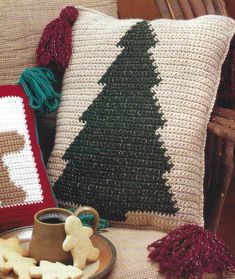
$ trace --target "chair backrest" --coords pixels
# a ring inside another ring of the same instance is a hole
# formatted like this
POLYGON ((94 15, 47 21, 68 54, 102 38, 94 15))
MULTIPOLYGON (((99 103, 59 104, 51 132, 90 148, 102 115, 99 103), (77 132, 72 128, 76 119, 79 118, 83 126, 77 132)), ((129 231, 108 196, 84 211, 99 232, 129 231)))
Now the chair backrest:
POLYGON ((161 18, 184 19, 188 19, 197 17, 202 15, 209 14, 228 15, 226 7, 224 0, 118 0, 118 14, 120 18, 135 18, 152 19, 161 18))

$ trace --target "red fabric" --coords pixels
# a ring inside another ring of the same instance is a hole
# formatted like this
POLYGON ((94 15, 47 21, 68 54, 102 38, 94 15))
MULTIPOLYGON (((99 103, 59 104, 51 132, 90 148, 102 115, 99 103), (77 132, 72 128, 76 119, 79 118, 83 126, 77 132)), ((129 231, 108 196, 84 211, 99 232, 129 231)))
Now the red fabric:
POLYGON ((38 171, 43 198, 43 200, 41 203, 37 203, 26 205, 20 205, 4 207, 0 207, 0 231, 18 227, 25 226, 33 224, 33 217, 35 213, 39 210, 46 208, 53 207, 57 207, 52 193, 50 184, 48 180, 47 174, 42 160, 41 155, 40 149, 38 144, 36 131, 34 123, 34 114, 33 110, 29 106, 28 99, 22 88, 14 85, 7 86, 0 86, 0 97, 11 96, 15 96, 19 97, 23 99, 24 108, 26 117, 26 126, 27 124, 30 139, 33 155, 35 159, 36 167, 38 171))
POLYGON ((75 7, 69 6, 64 9, 60 12, 60 17, 54 20, 46 26, 40 39, 38 47, 36 51, 37 61, 38 65, 43 66, 47 66, 51 64, 55 64, 59 72, 63 72, 64 69, 68 67, 72 51, 72 25, 78 17, 78 11, 75 7))
POLYGON ((158 263, 160 272, 166 275, 166 279, 178 279, 185 278, 202 279, 204 273, 215 274, 219 275, 219 278, 226 278, 226 272, 235 272, 235 260, 227 247, 223 244, 222 240, 213 233, 204 229, 196 225, 190 225, 186 224, 172 231, 166 236, 148 246, 149 254, 149 258, 154 262, 158 263))

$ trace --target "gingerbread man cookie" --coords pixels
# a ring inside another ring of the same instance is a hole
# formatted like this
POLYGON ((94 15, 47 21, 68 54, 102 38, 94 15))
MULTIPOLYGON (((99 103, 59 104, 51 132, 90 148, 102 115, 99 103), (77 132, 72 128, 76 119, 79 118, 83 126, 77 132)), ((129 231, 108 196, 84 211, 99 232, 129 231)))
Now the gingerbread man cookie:
POLYGON ((5 264, 4 255, 7 251, 12 251, 17 253, 22 256, 27 256, 28 254, 28 252, 21 247, 19 241, 20 240, 16 237, 11 237, 13 238, 5 239, 0 239, 0 273, 3 269, 5 264))
POLYGON ((8 273, 13 270, 14 272, 18 277, 18 279, 31 279, 30 273, 30 269, 37 264, 37 261, 35 259, 24 257, 15 252, 11 251, 7 251, 4 255, 4 258, 6 261, 3 268, 2 273, 8 273))
POLYGON ((52 263, 48 261, 40 261, 40 266, 38 267, 32 267, 30 271, 30 274, 32 278, 52 279, 78 279, 83 273, 81 270, 71 265, 67 266, 63 264, 56 262, 57 263, 52 263))
POLYGON ((64 251, 70 251, 72 255, 74 263, 73 265, 78 268, 83 269, 84 269, 86 265, 86 261, 88 261, 93 262, 97 260, 99 256, 99 251, 97 248, 93 247, 92 243, 90 239, 93 233, 93 229, 83 226, 80 220, 80 219, 75 216, 70 216, 66 219, 65 226, 66 238, 64 241, 62 246, 64 251))

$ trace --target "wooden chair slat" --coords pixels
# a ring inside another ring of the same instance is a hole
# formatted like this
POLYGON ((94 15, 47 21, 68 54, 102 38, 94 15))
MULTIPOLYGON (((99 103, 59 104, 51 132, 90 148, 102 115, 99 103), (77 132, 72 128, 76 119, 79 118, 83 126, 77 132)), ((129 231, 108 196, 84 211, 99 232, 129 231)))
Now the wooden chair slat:
POLYGON ((222 0, 212 0, 215 8, 216 14, 221 15, 225 15, 225 16, 229 15, 227 13, 225 2, 222 0))
POLYGON ((235 1, 233 0, 224 0, 224 1, 226 5, 226 11, 228 12, 229 16, 233 17, 235 20, 235 1))
POLYGON ((184 19, 184 16, 178 2, 178 0, 166 0, 166 3, 168 7, 171 14, 172 19, 184 19))
POLYGON ((165 1, 166 0, 155 0, 155 1, 160 12, 161 18, 164 18, 168 19, 172 18, 168 6, 165 1))
POLYGON ((215 224, 218 220, 215 220, 216 216, 215 210, 217 203, 218 205, 219 186, 221 178, 222 156, 223 146, 224 142, 223 138, 215 137, 215 142, 213 147, 214 151, 212 166, 213 171, 211 175, 210 181, 210 185, 208 191, 205 192, 205 197, 207 201, 205 211, 206 228, 211 229, 209 230, 215 231, 215 224))
POLYGON ((154 0, 119 0, 118 3, 118 17, 121 18, 125 19, 130 18, 139 18, 149 20, 160 18, 160 13, 158 8, 154 0))
POLYGON ((213 2, 216 13, 217 14, 219 15, 220 13, 220 7, 217 0, 212 0, 213 2))
POLYGON ((194 16, 197 17, 207 14, 204 4, 202 1, 203 0, 189 0, 189 2, 191 6, 194 16))
POLYGON ((210 195, 213 197, 214 201, 214 206, 212 212, 212 214, 208 221, 207 227, 212 231, 216 232, 218 228, 219 222, 223 207, 226 196, 230 185, 233 171, 233 161, 234 143, 228 140, 223 143, 221 153, 222 157, 221 160, 220 167, 218 170, 218 174, 215 176, 219 175, 217 182, 217 196, 210 195))
POLYGON ((220 8, 220 15, 228 16, 228 14, 226 4, 224 0, 217 0, 218 4, 220 8))
POLYGON ((208 130, 206 142, 205 157, 205 170, 204 187, 205 191, 208 191, 211 185, 210 183, 212 172, 213 174, 213 169, 212 167, 213 165, 215 145, 215 138, 216 136, 208 130))
POLYGON ((204 0, 204 4, 206 11, 207 14, 216 14, 216 11, 212 0, 204 0))
POLYGON ((178 0, 179 4, 185 19, 189 19, 194 18, 193 12, 191 8, 190 4, 188 0, 178 0))

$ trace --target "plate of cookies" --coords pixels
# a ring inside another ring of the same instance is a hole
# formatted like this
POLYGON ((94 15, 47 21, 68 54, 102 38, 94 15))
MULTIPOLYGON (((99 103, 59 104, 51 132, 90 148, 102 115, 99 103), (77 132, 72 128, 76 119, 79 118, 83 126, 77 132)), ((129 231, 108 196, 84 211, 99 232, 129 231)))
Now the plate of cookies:
POLYGON ((42 210, 34 215, 34 226, 23 227, 11 230, 0 234, 0 279, 14 279, 18 278, 23 279, 39 278, 44 279, 95 279, 102 278, 110 272, 116 260, 116 251, 114 246, 108 239, 96 232, 99 222, 98 213, 89 207, 85 207, 77 209, 74 214, 65 209, 58 208, 54 208, 42 210), (83 226, 78 216, 85 211, 94 214, 95 220, 93 228, 83 226))

